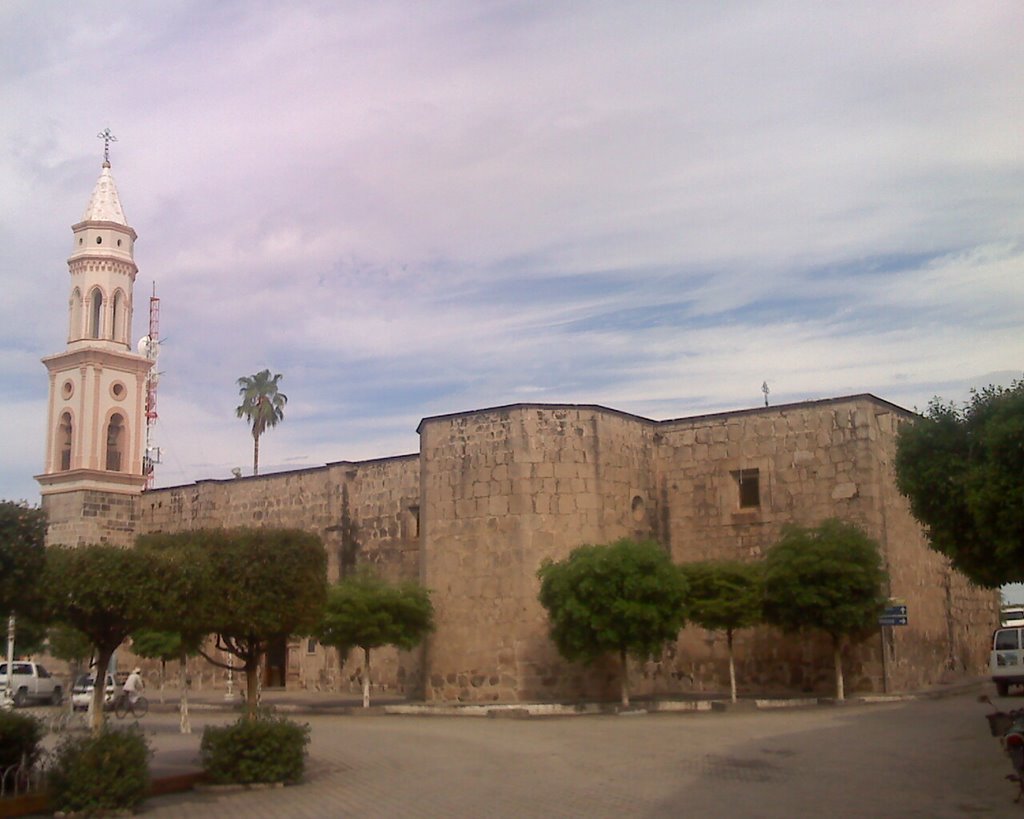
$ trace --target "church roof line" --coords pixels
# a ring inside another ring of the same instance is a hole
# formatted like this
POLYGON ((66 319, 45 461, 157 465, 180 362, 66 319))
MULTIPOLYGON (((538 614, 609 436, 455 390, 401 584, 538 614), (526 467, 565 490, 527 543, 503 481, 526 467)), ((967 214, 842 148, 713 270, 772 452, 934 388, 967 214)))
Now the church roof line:
MULTIPOLYGON (((654 427, 758 414, 767 414, 797 410, 807 407, 817 407, 862 401, 870 402, 887 410, 912 418, 917 413, 869 393, 859 393, 850 395, 734 410, 657 420, 596 404, 542 403, 533 402, 509 404, 426 417, 421 420, 416 431, 420 433, 424 424, 431 421, 468 417, 488 413, 518 410, 577 410, 596 411, 630 419, 654 427)), ((340 460, 318 465, 265 473, 255 476, 244 476, 225 478, 202 478, 192 482, 157 488, 146 491, 160 492, 204 484, 226 484, 241 480, 247 481, 280 478, 284 476, 348 467, 366 467, 375 464, 420 458, 419 452, 360 460, 340 460)))
POLYGON ((758 413, 766 413, 861 400, 867 400, 884 406, 891 410, 910 416, 916 414, 907 409, 869 393, 860 393, 851 395, 822 399, 815 399, 782 404, 708 413, 657 420, 597 404, 545 403, 530 402, 509 404, 425 417, 420 422, 417 428, 418 434, 427 422, 472 416, 480 414, 516 410, 577 410, 596 411, 627 418, 648 424, 661 425, 718 418, 725 418, 758 413))

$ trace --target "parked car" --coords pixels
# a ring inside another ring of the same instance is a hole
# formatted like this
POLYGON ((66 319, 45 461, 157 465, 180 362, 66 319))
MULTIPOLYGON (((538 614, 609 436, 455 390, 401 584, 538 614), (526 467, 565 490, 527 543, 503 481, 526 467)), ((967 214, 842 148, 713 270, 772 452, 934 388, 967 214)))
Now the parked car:
MULTIPOLYGON (((93 697, 95 682, 94 674, 82 674, 76 681, 72 689, 72 706, 74 710, 87 710, 93 697)), ((112 707, 117 686, 116 687, 114 676, 108 673, 106 677, 106 683, 104 701, 104 710, 112 707)))
POLYGON ((1008 696, 1010 686, 1024 684, 1024 635, 1024 627, 1005 627, 995 630, 992 640, 992 649, 990 655, 990 674, 1000 697, 1008 696))
MULTIPOLYGON (((63 696, 63 688, 59 680, 38 663, 23 661, 17 661, 12 664, 11 690, 9 695, 15 706, 20 707, 31 702, 59 704, 63 696)), ((0 664, 0 699, 7 698, 7 663, 0 664)))

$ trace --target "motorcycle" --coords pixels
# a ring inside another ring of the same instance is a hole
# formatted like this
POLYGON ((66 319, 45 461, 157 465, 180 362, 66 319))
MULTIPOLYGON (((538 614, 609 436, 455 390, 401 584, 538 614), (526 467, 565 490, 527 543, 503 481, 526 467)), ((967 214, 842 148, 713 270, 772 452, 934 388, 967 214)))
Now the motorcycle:
POLYGON ((1024 708, 1016 709, 1006 712, 999 710, 991 701, 987 695, 978 698, 995 709, 994 713, 986 714, 992 736, 999 737, 1003 748, 1010 760, 1014 773, 1008 774, 1006 778, 1018 783, 1018 792, 1015 802, 1020 802, 1024 794, 1024 708))

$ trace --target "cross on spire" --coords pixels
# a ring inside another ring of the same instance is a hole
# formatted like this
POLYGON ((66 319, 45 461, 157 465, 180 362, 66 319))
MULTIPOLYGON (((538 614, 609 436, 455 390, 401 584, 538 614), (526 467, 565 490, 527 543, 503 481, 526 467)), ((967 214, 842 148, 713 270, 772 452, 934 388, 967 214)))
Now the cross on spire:
POLYGON ((108 127, 104 131, 97 134, 97 138, 103 139, 105 144, 104 147, 104 167, 110 167, 109 152, 109 147, 111 142, 116 142, 117 138, 113 135, 108 127))

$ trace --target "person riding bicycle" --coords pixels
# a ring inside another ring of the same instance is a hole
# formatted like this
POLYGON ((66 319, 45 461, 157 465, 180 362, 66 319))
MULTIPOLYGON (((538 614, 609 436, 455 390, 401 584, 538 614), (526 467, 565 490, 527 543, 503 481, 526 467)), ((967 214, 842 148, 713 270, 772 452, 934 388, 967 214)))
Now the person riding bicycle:
POLYGON ((128 696, 131 705, 135 705, 145 686, 141 676, 141 668, 135 667, 123 685, 123 693, 128 696))

